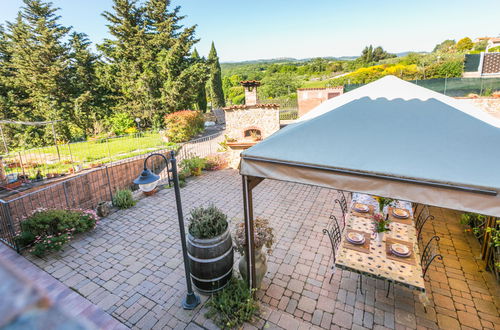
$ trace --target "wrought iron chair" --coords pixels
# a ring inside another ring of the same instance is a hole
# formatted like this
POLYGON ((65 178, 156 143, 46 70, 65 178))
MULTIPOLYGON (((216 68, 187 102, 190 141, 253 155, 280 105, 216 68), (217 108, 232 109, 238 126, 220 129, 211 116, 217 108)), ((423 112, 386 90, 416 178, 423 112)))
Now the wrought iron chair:
POLYGON ((335 199, 335 207, 338 203, 339 204, 342 214, 342 230, 345 228, 346 218, 348 214, 348 205, 347 200, 343 192, 340 192, 340 193, 337 199, 335 199))
POLYGON ((423 228, 428 219, 435 220, 434 216, 430 214, 429 207, 426 205, 424 205, 421 210, 417 217, 415 219, 415 224, 417 232, 417 241, 421 241, 421 233, 423 228))
POLYGON ((413 208, 413 215, 414 219, 416 219, 421 211, 424 205, 422 204, 417 203, 413 203, 414 207, 413 208))
MULTIPOLYGON (((336 253, 341 240, 341 231, 336 216, 332 214, 329 218, 333 220, 330 228, 323 229, 323 233, 328 235, 331 243, 332 249, 333 258, 332 273, 329 282, 330 284, 336 269, 335 265, 336 257, 336 253)), ((362 292, 362 281, 361 274, 358 274, 358 281, 361 294, 362 292)))
POLYGON ((323 229, 323 233, 328 235, 329 238, 331 243, 333 256, 332 275, 331 275, 329 283, 331 283, 335 269, 336 253, 339 243, 340 245, 341 237, 341 231, 338 222, 337 218, 332 214, 330 217, 332 220, 330 228, 327 228, 323 229))
MULTIPOLYGON (((427 272, 430 266, 436 257, 440 260, 443 260, 443 256, 438 252, 438 247, 437 242, 439 242, 440 237, 435 235, 428 241, 422 253, 421 258, 421 263, 424 281, 427 272)), ((386 296, 387 298, 389 295, 389 293, 391 282, 387 282, 389 283, 386 296)), ((425 310, 425 305, 424 308, 425 310)))
POLYGON ((438 251, 437 246, 438 248, 437 242, 439 242, 440 238, 440 237, 435 235, 429 240, 424 249, 422 253, 421 259, 421 263, 423 271, 423 275, 424 279, 427 272, 434 259, 437 257, 440 260, 444 259, 442 255, 438 253, 438 251))

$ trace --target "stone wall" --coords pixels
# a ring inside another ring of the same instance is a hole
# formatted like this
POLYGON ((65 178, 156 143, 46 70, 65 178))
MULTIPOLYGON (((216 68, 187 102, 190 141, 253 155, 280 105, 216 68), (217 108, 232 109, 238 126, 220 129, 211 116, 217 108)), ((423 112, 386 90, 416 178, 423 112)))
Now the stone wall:
POLYGON ((262 138, 266 138, 275 132, 280 129, 279 114, 279 107, 266 108, 259 105, 254 106, 238 108, 234 109, 229 108, 225 110, 226 126, 226 130, 225 134, 231 138, 237 139, 241 139, 244 137, 243 133, 246 128, 257 128, 261 130, 262 138))
POLYGON ((498 97, 482 97, 478 98, 456 98, 462 100, 465 102, 472 104, 488 113, 497 118, 500 119, 500 98, 498 97))
POLYGON ((343 94, 343 87, 342 86, 338 87, 318 88, 302 88, 297 90, 298 107, 299 111, 299 117, 303 115, 327 100, 340 95, 343 94))
POLYGON ((279 110, 279 106, 275 104, 258 104, 254 105, 242 105, 225 108, 226 128, 225 134, 230 138, 235 139, 239 142, 248 142, 243 146, 233 146, 228 151, 228 159, 230 168, 237 168, 239 164, 241 152, 250 146, 256 143, 255 141, 249 141, 245 139, 244 132, 247 129, 256 129, 260 130, 262 139, 264 139, 280 129, 279 110))

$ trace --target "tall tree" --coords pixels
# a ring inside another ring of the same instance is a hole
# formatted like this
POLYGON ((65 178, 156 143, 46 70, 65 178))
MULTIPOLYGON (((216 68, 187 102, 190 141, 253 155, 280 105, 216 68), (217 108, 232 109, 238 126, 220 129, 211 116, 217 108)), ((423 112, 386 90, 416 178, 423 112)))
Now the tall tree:
POLYGON ((209 93, 213 108, 220 108, 225 106, 225 100, 222 86, 221 69, 218 56, 213 41, 212 43, 208 58, 208 62, 210 67, 210 74, 208 84, 209 93))
MULTIPOLYGON (((9 50, 9 42, 3 26, 0 24, 0 119, 10 119, 14 117, 14 106, 15 94, 10 83, 12 76, 10 68, 11 66, 11 54, 9 50)), ((2 125, 3 134, 2 138, 6 138, 7 141, 10 141, 12 136, 15 132, 9 127, 2 125)))
POLYGON ((395 54, 391 54, 383 50, 383 48, 379 46, 374 49, 372 45, 371 45, 364 48, 360 57, 360 59, 363 63, 367 64, 380 61, 384 59, 396 57, 396 55, 395 54))
POLYGON ((448 52, 453 49, 456 44, 455 40, 453 40, 447 39, 449 40, 445 40, 439 44, 437 44, 434 48, 432 52, 448 52))
MULTIPOLYGON (((68 71, 69 63, 68 48, 65 40, 70 29, 59 24, 59 18, 56 14, 58 8, 54 8, 51 3, 45 3, 40 0, 23 0, 24 4, 14 23, 8 23, 7 40, 7 46, 10 57, 9 70, 12 74, 9 84, 16 95, 14 109, 17 119, 29 121, 64 120, 69 119, 70 96, 68 89, 68 71)), ((38 144, 51 140, 52 135, 49 127, 24 127, 17 132, 21 143, 28 144, 38 144)), ((59 135, 63 138, 70 138, 70 133, 66 122, 57 125, 59 135)))
POLYGON ((105 12, 104 16, 109 22, 108 27, 113 39, 108 39, 98 48, 103 52, 109 65, 103 75, 114 82, 107 85, 115 92, 115 111, 124 112, 144 119, 158 125, 164 114, 189 107, 196 102, 198 87, 203 84, 207 73, 205 64, 201 62, 194 62, 191 58, 191 49, 198 40, 195 36, 195 26, 183 27, 180 22, 185 17, 179 15, 180 7, 170 8, 170 0, 148 0, 140 7, 135 0, 114 0, 113 12, 105 12))
POLYGON ((464 52, 472 49, 474 45, 474 44, 470 38, 468 37, 466 37, 459 40, 456 45, 456 49, 461 52, 464 52))
POLYGON ((142 72, 141 55, 145 40, 145 36, 143 26, 143 13, 136 6, 136 0, 114 0, 113 8, 112 12, 104 12, 103 15, 109 22, 107 26, 112 39, 105 39, 103 43, 97 46, 104 56, 104 60, 109 64, 101 68, 99 75, 103 83, 113 95, 112 99, 114 104, 113 110, 117 112, 139 113, 143 111, 144 106, 143 102, 144 100, 138 87, 138 81, 142 72))
POLYGON ((97 78, 96 69, 98 57, 90 51, 90 42, 86 34, 73 32, 70 38, 70 84, 73 102, 70 115, 72 124, 76 125, 81 131, 80 135, 85 137, 90 134, 94 134, 93 129, 94 123, 103 118, 105 114, 105 107, 100 98, 100 87, 96 84, 97 78))
MULTIPOLYGON (((198 88, 198 92, 197 96, 196 103, 198 110, 203 111, 201 112, 206 112, 207 108, 206 85, 205 83, 201 84, 200 84, 198 88)), ((200 57, 198 52, 196 48, 195 48, 192 53, 191 57, 195 63, 201 62, 205 62, 205 59, 200 57)))

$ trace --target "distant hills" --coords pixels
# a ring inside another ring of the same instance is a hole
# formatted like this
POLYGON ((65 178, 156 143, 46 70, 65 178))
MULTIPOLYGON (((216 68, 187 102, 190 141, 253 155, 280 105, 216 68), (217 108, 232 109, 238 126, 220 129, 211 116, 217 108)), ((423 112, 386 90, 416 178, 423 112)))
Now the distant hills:
MULTIPOLYGON (((263 59, 252 60, 240 61, 229 61, 221 62, 221 64, 231 65, 232 64, 261 64, 268 63, 266 64, 273 63, 295 63, 306 62, 311 60, 314 58, 306 58, 298 59, 290 57, 279 57, 281 58, 263 59)), ((354 60, 360 56, 341 56, 339 57, 321 57, 325 59, 335 61, 333 60, 347 61, 354 60)), ((423 51, 407 51, 403 52, 395 53, 397 57, 402 57, 407 55, 410 53, 416 53, 425 54, 430 53, 423 51)))
MULTIPOLYGON (((282 58, 262 59, 253 60, 237 61, 225 61, 220 63, 223 64, 251 64, 276 63, 290 63, 294 62, 295 63, 306 62, 311 60, 314 58, 306 58, 300 59, 285 57, 280 57, 282 58)), ((342 56, 340 57, 322 57, 322 58, 330 60, 353 60, 360 56, 342 56)))

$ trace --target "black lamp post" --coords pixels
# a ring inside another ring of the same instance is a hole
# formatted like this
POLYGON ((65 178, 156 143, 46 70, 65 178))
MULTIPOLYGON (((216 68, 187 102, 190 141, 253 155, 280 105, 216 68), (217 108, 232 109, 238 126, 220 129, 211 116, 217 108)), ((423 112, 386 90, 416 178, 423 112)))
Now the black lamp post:
MULTIPOLYGON (((174 151, 170 151, 170 160, 162 154, 154 153, 147 157, 144 162, 144 169, 138 178, 134 180, 134 183, 138 185, 140 190, 145 192, 152 191, 158 183, 160 177, 147 168, 147 160, 154 156, 160 156, 166 161, 167 167, 167 172, 172 174, 172 179, 174 184, 174 188, 181 240, 185 272, 187 288, 187 295, 182 302, 183 309, 192 310, 200 303, 200 298, 193 292, 190 274, 190 271, 186 246, 186 239, 182 208, 179 184, 176 161, 174 151), (169 164, 171 165, 171 169, 169 169, 169 164)), ((168 174, 168 179, 169 185, 171 184, 170 175, 168 174)))

